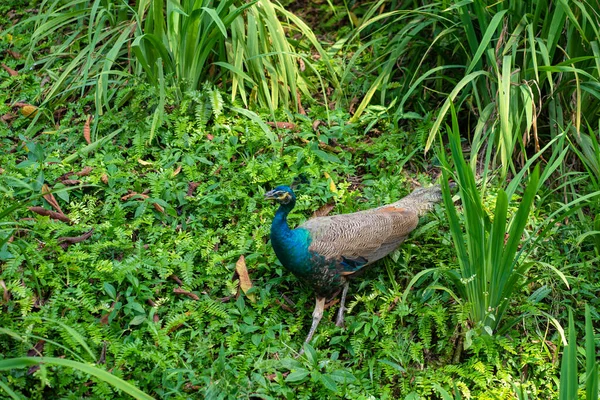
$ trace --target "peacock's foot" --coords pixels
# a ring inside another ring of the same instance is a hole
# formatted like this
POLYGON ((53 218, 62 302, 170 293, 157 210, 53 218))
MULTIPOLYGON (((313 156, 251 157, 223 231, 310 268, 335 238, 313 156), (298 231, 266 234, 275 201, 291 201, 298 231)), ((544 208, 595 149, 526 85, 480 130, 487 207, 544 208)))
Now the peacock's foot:
POLYGON ((336 320, 336 326, 342 328, 345 326, 344 321, 344 311, 340 306, 340 310, 338 312, 336 320))
POLYGON ((346 299, 347 293, 349 287, 349 283, 350 282, 346 281, 343 287, 341 299, 340 303, 340 307, 337 314, 336 322, 336 326, 340 327, 344 327, 344 313, 346 309, 345 306, 346 299))

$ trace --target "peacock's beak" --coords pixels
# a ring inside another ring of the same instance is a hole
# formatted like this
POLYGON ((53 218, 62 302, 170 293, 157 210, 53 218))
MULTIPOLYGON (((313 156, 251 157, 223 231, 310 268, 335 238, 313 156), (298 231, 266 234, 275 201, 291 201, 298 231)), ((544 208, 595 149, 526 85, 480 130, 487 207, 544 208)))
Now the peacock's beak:
POLYGON ((275 195, 276 190, 272 190, 266 193, 265 192, 264 198, 266 199, 273 200, 277 200, 277 197, 275 195))

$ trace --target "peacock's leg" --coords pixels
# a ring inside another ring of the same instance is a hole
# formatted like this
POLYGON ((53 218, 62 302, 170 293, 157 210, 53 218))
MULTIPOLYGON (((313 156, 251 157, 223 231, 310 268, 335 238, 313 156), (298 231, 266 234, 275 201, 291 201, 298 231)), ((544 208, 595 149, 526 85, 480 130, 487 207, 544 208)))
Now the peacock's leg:
POLYGON ((340 304, 340 308, 339 308, 336 320, 336 324, 339 328, 344 326, 344 319, 345 305, 346 297, 349 286, 349 281, 346 281, 343 288, 341 298, 340 304))
MULTIPOLYGON (((316 303, 315 308, 313 312, 313 319, 311 328, 305 341, 305 343, 309 343, 311 340, 318 326, 321 319, 322 319, 326 298, 317 296, 316 299, 316 303)), ((302 348, 298 355, 303 354, 304 349, 302 348)))

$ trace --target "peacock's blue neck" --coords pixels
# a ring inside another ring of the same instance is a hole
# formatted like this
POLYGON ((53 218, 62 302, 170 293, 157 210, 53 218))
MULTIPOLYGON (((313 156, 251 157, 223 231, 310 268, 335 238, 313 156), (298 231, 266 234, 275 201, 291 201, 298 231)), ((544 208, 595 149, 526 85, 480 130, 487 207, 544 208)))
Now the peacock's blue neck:
POLYGON ((296 202, 292 201, 287 204, 281 204, 274 217, 271 227, 271 242, 274 250, 278 258, 285 268, 286 268, 296 275, 303 276, 307 275, 311 271, 310 255, 308 249, 310 242, 310 235, 308 231, 302 228, 290 229, 287 220, 287 216, 294 206, 296 202))

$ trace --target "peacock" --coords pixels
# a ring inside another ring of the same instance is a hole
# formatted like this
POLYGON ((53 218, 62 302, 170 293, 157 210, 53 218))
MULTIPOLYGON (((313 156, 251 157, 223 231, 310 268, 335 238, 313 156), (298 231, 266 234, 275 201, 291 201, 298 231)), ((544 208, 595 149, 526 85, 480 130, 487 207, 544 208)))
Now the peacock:
POLYGON ((399 247, 409 234, 416 228, 420 217, 442 200, 441 187, 438 185, 426 188, 417 188, 409 195, 394 203, 363 211, 345 214, 312 218, 294 229, 290 228, 286 218, 297 202, 294 192, 289 186, 278 186, 265 194, 265 198, 280 203, 272 222, 270 234, 271 243, 276 255, 285 268, 307 285, 313 288, 316 294, 316 303, 311 327, 305 342, 310 342, 323 315, 326 300, 334 298, 341 292, 340 306, 336 319, 336 325, 343 328, 346 297, 350 279, 365 267, 384 257, 399 247))

